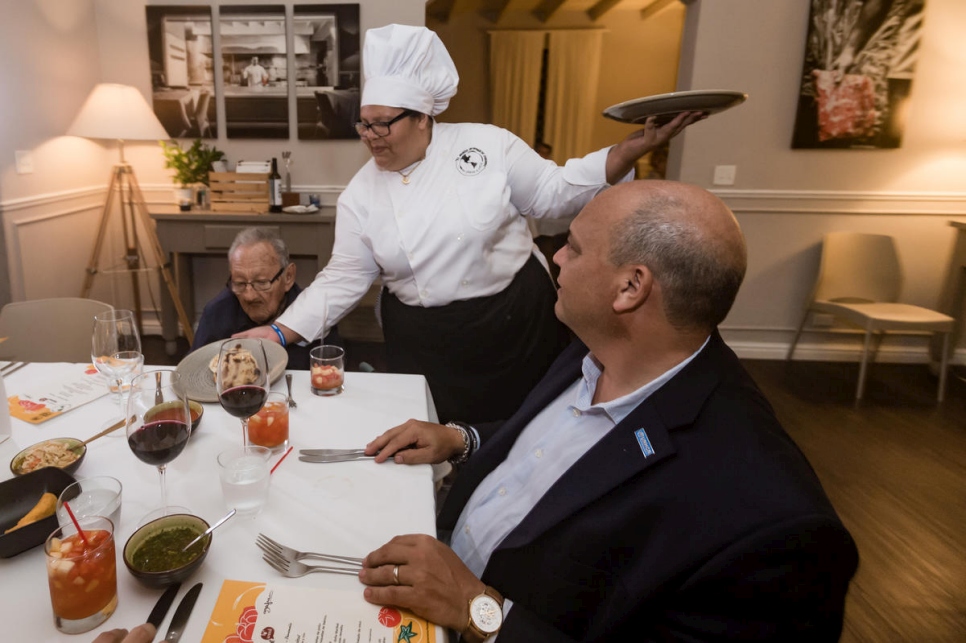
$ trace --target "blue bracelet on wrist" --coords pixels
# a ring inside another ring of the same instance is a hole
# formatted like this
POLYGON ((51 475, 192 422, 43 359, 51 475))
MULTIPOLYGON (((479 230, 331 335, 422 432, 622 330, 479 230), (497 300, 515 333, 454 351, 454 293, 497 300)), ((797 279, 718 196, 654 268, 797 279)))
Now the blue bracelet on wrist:
POLYGON ((280 342, 283 347, 286 347, 287 343, 284 335, 281 331, 276 324, 272 324, 271 327, 279 337, 280 342))

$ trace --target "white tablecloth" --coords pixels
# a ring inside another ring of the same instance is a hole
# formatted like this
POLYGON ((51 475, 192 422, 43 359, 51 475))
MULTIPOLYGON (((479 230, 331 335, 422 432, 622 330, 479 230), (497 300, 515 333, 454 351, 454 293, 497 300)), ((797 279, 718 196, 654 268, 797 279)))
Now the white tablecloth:
MULTIPOLYGON (((299 579, 286 579, 263 562, 254 541, 259 531, 296 548, 361 557, 400 533, 435 533, 435 508, 432 469, 428 466, 377 465, 370 461, 335 464, 311 464, 298 461, 298 448, 359 448, 381 432, 410 418, 435 420, 435 411, 423 376, 347 373, 344 394, 326 398, 311 395, 307 371, 293 371, 296 408, 290 412, 290 439, 295 449, 272 475, 269 506, 255 518, 236 517, 215 531, 211 550, 200 570, 183 584, 178 600, 194 582, 205 582, 182 641, 200 642, 223 580, 230 579, 341 589, 357 593, 361 603, 363 586, 354 576, 311 574, 299 579)), ((157 469, 138 460, 129 450, 122 430, 91 443, 86 458, 74 476, 80 478, 111 474, 123 483, 122 515, 117 531, 119 607, 105 624, 88 634, 70 636, 59 633, 53 624, 42 545, 0 563, 0 610, 4 641, 91 641, 99 632, 143 623, 161 592, 141 586, 124 567, 120 551, 144 515, 161 504, 157 469)), ((216 463, 217 452, 241 443, 240 421, 224 412, 218 404, 205 404, 204 418, 183 453, 167 467, 168 504, 185 506, 212 524, 225 513, 216 463)), ((12 437, 0 445, 0 480, 10 479, 9 462, 21 448, 50 437, 86 438, 98 432, 112 416, 121 416, 111 397, 104 397, 36 426, 12 419, 12 437)), ((6 394, 10 397, 56 373, 62 364, 31 364, 5 379, 6 394)), ((162 639, 174 610, 172 606, 156 640, 162 639)), ((278 380, 272 390, 284 391, 284 379, 278 380)))

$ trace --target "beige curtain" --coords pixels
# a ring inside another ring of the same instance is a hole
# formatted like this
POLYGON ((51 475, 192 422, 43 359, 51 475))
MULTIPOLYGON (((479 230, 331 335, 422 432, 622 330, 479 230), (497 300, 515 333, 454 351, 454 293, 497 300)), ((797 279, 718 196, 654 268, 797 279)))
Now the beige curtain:
POLYGON ((534 143, 539 95, 542 58, 546 36, 546 31, 491 31, 490 36, 490 84, 492 123, 511 131, 530 145, 534 143))
POLYGON ((604 30, 565 30, 550 32, 544 131, 543 139, 553 147, 553 159, 560 163, 570 158, 582 156, 590 152, 592 130, 596 116, 596 99, 600 70, 601 52, 604 30))

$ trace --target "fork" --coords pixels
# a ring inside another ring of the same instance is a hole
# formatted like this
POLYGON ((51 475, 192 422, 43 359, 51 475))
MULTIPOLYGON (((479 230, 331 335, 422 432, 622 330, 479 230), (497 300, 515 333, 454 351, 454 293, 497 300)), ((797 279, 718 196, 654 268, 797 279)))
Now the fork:
POLYGON ((285 559, 272 557, 268 554, 264 554, 263 560, 286 577, 293 578, 300 577, 312 573, 329 573, 358 576, 358 570, 354 570, 346 568, 306 565, 302 563, 285 559))
POLYGON ((263 551, 267 553, 283 559, 294 561, 305 558, 320 560, 360 567, 363 559, 354 557, 331 555, 312 552, 302 552, 283 545, 263 534, 259 533, 256 543, 263 551))
POLYGON ((297 404, 292 395, 292 384, 293 376, 291 373, 287 373, 285 376, 288 391, 287 402, 289 408, 293 409, 297 408, 297 404))

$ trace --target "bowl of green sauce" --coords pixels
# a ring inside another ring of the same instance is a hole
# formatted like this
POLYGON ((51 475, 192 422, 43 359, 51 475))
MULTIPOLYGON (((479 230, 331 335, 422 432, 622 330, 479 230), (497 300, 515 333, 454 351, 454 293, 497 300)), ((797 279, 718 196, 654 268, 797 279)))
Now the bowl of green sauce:
POLYGON ((208 529, 209 524, 200 517, 187 514, 172 514, 147 523, 134 532, 126 542, 123 552, 123 560, 130 573, 144 585, 151 588, 161 588, 188 578, 200 567, 210 548, 212 535, 208 535, 185 552, 181 551, 184 546, 208 529))

